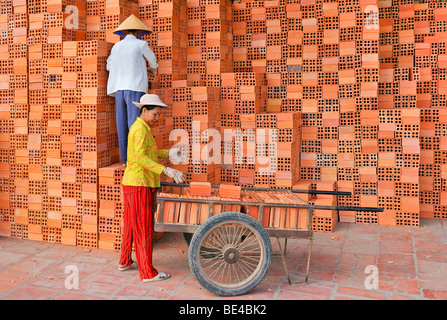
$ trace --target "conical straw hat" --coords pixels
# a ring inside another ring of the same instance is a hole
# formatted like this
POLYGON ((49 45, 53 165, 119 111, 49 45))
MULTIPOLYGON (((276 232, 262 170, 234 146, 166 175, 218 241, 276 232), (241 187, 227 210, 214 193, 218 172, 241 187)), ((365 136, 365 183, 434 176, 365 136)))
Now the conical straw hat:
POLYGON ((114 32, 115 33, 119 31, 128 30, 139 30, 146 31, 150 33, 151 31, 142 21, 138 19, 135 15, 131 14, 114 32))

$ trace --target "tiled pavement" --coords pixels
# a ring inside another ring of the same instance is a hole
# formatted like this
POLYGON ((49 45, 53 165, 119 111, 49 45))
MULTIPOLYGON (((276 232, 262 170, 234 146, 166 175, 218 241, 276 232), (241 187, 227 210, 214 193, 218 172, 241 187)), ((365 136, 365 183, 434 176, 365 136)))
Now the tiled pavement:
MULTIPOLYGON (((180 234, 167 234, 154 244, 154 263, 158 270, 171 273, 172 277, 165 281, 150 283, 141 283, 136 270, 117 271, 119 253, 107 250, 89 249, 50 243, 0 237, 0 299, 16 300, 53 299, 65 300, 82 299, 223 299, 266 299, 270 300, 309 299, 377 299, 382 300, 405 299, 447 299, 447 221, 422 219, 420 228, 404 227, 388 227, 373 225, 339 223, 333 233, 315 233, 308 285, 302 283, 306 266, 307 240, 288 240, 287 263, 293 285, 288 284, 280 257, 275 255, 265 280, 245 296, 228 298, 218 297, 205 290, 196 282, 188 266, 187 247, 180 234), (79 288, 69 288, 74 282, 72 278, 74 274, 70 268, 79 270, 79 288), (375 277, 371 276, 374 272, 364 272, 367 265, 376 270, 375 277), (367 289, 364 282, 368 284, 378 283, 378 288, 367 289)), ((278 250, 276 239, 272 239, 275 254, 278 250)))

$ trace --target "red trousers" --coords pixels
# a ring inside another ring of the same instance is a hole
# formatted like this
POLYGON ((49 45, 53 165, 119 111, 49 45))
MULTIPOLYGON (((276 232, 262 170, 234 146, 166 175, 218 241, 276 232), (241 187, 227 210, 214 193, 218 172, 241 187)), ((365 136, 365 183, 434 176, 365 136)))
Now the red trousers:
POLYGON ((123 233, 121 249, 120 265, 125 265, 129 266, 132 262, 131 253, 132 255, 132 242, 134 242, 137 262, 141 279, 147 279, 155 277, 159 272, 152 266, 152 255, 153 247, 152 242, 154 230, 154 205, 156 201, 156 188, 147 187, 123 186, 124 207, 123 228, 123 233))

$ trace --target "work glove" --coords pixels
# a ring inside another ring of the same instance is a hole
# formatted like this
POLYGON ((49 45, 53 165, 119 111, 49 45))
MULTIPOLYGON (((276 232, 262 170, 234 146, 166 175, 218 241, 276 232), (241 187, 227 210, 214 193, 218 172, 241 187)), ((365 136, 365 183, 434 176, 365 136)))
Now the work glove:
POLYGON ((164 170, 164 174, 173 179, 177 183, 182 183, 184 180, 184 173, 178 170, 167 167, 164 170))
POLYGON ((170 159, 171 163, 175 164, 184 163, 186 162, 186 159, 184 155, 183 156, 180 149, 170 149, 168 154, 170 159))

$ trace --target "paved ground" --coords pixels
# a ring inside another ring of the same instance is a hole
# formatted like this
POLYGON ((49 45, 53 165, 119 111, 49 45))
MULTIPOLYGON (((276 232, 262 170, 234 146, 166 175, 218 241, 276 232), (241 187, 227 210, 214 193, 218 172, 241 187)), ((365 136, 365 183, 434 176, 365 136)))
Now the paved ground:
MULTIPOLYGON (((447 299, 447 221, 423 219, 419 228, 403 227, 387 227, 372 225, 339 223, 332 234, 316 233, 312 253, 309 284, 302 284, 306 266, 307 240, 289 240, 287 262, 293 284, 288 283, 280 257, 275 255, 265 280, 247 295, 230 299, 262 299, 275 300, 306 299, 377 299, 382 300, 405 299, 447 299), (367 290, 364 281, 374 288, 367 290)), ((137 270, 117 271, 119 253, 106 250, 88 249, 64 245, 0 237, 0 299, 16 300, 25 299, 71 299, 222 299, 205 290, 196 282, 189 269, 187 257, 187 247, 180 234, 167 234, 155 243, 154 262, 158 270, 171 273, 172 277, 168 280, 149 284, 140 282, 137 270), (71 288, 74 273, 72 268, 79 270, 79 288, 71 288)), ((278 253, 277 240, 273 238, 274 252, 278 253)))

